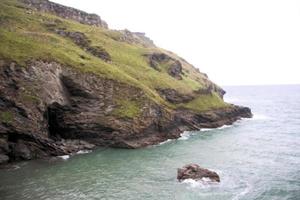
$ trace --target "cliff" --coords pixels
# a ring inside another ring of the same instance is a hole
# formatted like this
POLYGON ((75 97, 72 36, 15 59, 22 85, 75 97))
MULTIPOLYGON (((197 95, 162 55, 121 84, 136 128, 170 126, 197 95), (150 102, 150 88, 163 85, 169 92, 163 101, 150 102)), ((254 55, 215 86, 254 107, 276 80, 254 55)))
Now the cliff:
POLYGON ((142 33, 134 33, 127 30, 117 31, 108 29, 106 24, 100 17, 44 0, 2 0, 0 4, 0 121, 0 163, 31 159, 68 154, 84 149, 90 149, 96 146, 103 146, 127 148, 137 148, 158 143, 171 138, 178 138, 184 130, 198 130, 202 128, 212 128, 232 123, 242 117, 252 117, 251 112, 249 108, 229 104, 223 101, 224 90, 209 80, 206 74, 202 73, 186 61, 173 53, 156 47, 153 42, 142 33))

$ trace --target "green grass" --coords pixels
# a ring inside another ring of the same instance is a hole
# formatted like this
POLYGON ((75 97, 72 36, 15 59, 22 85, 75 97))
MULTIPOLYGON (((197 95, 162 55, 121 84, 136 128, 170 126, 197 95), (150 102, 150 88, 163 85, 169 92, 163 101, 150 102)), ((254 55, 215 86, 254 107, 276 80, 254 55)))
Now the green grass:
MULTIPOLYGON (((147 96, 155 102, 172 109, 176 107, 162 99, 156 91, 156 88, 171 88, 176 90, 183 94, 188 94, 200 88, 204 87, 206 79, 189 64, 176 55, 172 53, 159 48, 146 48, 141 46, 118 41, 121 33, 116 31, 81 24, 74 21, 63 19, 47 13, 42 13, 35 11, 32 13, 27 12, 17 0, 1 0, 0 5, 0 59, 12 60, 25 67, 28 60, 38 60, 55 61, 60 63, 65 66, 71 67, 86 73, 93 73, 108 79, 113 79, 123 83, 137 87, 143 90, 147 96), (102 46, 111 56, 112 62, 107 63, 85 51, 68 38, 63 37, 49 30, 48 24, 56 24, 57 28, 64 28, 69 31, 78 31, 84 33, 91 42, 91 46, 102 46), (159 67, 163 70, 159 72, 149 66, 148 59, 143 55, 154 52, 160 52, 165 53, 174 58, 182 61, 185 74, 182 80, 178 80, 167 74, 167 64, 159 67)), ((128 108, 129 116, 134 116, 137 112, 131 112, 135 106, 129 105, 124 100, 124 106, 131 106, 128 108)), ((223 105, 223 101, 212 98, 212 104, 216 105, 218 104, 223 105)), ((191 102, 184 106, 189 108, 200 104, 201 100, 197 103, 191 102)), ((205 102, 202 106, 203 108, 209 103, 205 102)), ((123 115, 125 111, 120 111, 120 115, 123 115)))
POLYGON ((40 103, 41 100, 36 96, 32 94, 22 93, 21 95, 21 99, 25 101, 25 102, 34 103, 40 103))
POLYGON ((114 115, 124 118, 133 118, 138 117, 141 112, 141 107, 139 103, 135 101, 126 99, 121 99, 116 101, 118 106, 113 112, 114 115))
POLYGON ((14 118, 14 117, 13 113, 9 111, 4 111, 6 112, 1 112, 0 115, 0 121, 5 123, 9 123, 13 122, 14 118))
POLYGON ((195 99, 185 104, 182 104, 179 106, 193 110, 197 112, 201 112, 218 108, 222 108, 227 107, 230 105, 226 103, 216 94, 214 93, 206 95, 201 95, 195 99))

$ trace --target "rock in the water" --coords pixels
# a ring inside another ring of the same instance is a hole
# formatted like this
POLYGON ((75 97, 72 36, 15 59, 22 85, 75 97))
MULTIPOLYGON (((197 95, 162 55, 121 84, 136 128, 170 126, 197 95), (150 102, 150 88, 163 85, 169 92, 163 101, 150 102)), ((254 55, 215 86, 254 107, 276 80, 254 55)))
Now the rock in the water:
POLYGON ((220 178, 218 174, 217 173, 204 168, 202 168, 198 165, 196 164, 188 164, 183 167, 178 169, 177 175, 177 179, 180 181, 182 181, 186 179, 192 179, 197 181, 202 179, 203 178, 209 178, 211 181, 220 182, 220 178))

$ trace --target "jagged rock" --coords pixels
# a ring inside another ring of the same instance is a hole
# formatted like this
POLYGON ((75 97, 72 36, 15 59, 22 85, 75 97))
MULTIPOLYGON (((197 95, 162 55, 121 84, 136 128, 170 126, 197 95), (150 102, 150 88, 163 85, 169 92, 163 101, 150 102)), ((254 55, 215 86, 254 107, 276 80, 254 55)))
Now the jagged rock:
POLYGON ((97 146, 129 148, 137 148, 159 143, 168 139, 178 138, 183 131, 199 130, 201 128, 212 128, 232 123, 238 119, 251 116, 251 112, 249 108, 228 105, 224 108, 207 107, 211 110, 203 112, 184 105, 171 105, 178 103, 185 103, 200 95, 191 91, 187 81, 178 81, 184 76, 189 81, 195 81, 195 85, 207 90, 198 92, 215 92, 222 96, 223 91, 183 59, 173 53, 155 47, 152 41, 142 33, 136 33, 128 31, 102 30, 98 28, 92 28, 101 37, 105 37, 105 47, 111 46, 111 51, 118 51, 118 45, 124 46, 115 56, 122 56, 112 62, 109 54, 100 46, 92 46, 93 42, 87 37, 88 29, 68 23, 60 17, 75 20, 86 24, 107 27, 99 17, 44 0, 20 0, 28 5, 22 5, 17 1, 3 0, 1 13, 5 19, 0 19, 0 23, 5 32, 13 34, 5 34, 0 39, 5 44, 16 44, 3 46, 0 64, 0 152, 5 163, 8 155, 10 163, 14 161, 72 154, 80 150, 91 149, 97 146), (70 45, 63 46, 55 44, 61 40, 67 43, 69 39, 81 48, 73 51, 70 45), (140 72, 135 74, 135 70, 151 71, 151 67, 161 72, 153 72, 149 77, 140 77, 140 72), (150 67, 147 70, 143 64, 137 67, 143 58, 140 52, 149 52, 143 57, 148 60, 150 67), (36 22, 33 28, 26 26, 20 16, 36 22), (137 50, 134 54, 126 55, 131 48, 137 50), (45 15, 38 11, 44 11, 58 16, 45 15), (167 90, 161 91, 153 89, 161 86, 167 90), (23 44, 27 47, 33 47, 32 51, 26 51, 23 44), (104 65, 96 57, 110 63, 104 65), (131 45, 125 45, 117 41, 127 42, 131 45), (158 97, 158 93, 170 103, 158 97), (62 37, 57 40, 55 32, 62 37), (61 51, 66 51, 62 56, 58 56, 61 51), (14 35, 14 24, 18 27, 14 35), (39 50, 40 47, 41 53, 30 54, 39 50), (78 54, 67 55, 68 51, 78 54), (37 43, 45 41, 45 46, 37 43), (95 56, 87 56, 83 51, 95 56), (188 94, 180 93, 186 89, 188 94), (114 39, 113 43, 108 37, 114 39), (147 79, 142 82, 141 78, 147 79), (59 48, 57 52, 54 47, 59 48), (127 68, 132 65, 132 69, 127 68), (126 69, 122 68, 126 64, 126 69))
POLYGON ((111 57, 110 55, 103 47, 99 46, 89 46, 91 47, 87 47, 87 51, 89 52, 93 55, 100 58, 105 61, 111 61, 111 57))
POLYGON ((148 54, 144 55, 147 56, 149 60, 149 65, 153 68, 158 71, 162 71, 161 70, 159 67, 159 65, 167 63, 167 67, 168 67, 167 71, 169 75, 179 80, 183 79, 182 78, 181 75, 183 74, 182 69, 182 65, 180 61, 175 59, 164 53, 153 53, 152 54, 148 54))
POLYGON ((146 37, 145 33, 137 32, 132 32, 126 29, 124 30, 120 30, 121 36, 120 38, 114 38, 112 39, 117 39, 119 41, 126 42, 130 44, 136 44, 140 45, 144 47, 156 47, 152 40, 150 38, 146 37))
POLYGON ((49 12, 66 19, 71 19, 79 22, 83 24, 99 26, 99 27, 108 28, 108 26, 106 22, 101 19, 98 15, 94 14, 89 14, 83 11, 65 6, 46 0, 20 0, 31 7, 44 12, 49 12))
POLYGON ((166 62, 171 59, 168 55, 161 53, 152 53, 154 54, 144 55, 148 57, 149 61, 149 65, 153 68, 158 71, 160 71, 160 69, 158 67, 159 63, 166 62))
POLYGON ((180 62, 179 61, 175 61, 169 68, 168 70, 168 74, 173 77, 179 80, 183 79, 182 78, 181 76, 182 72, 182 66, 180 62))
POLYGON ((58 34, 62 36, 70 38, 73 42, 93 55, 107 62, 107 61, 111 61, 111 57, 110 55, 103 47, 99 46, 92 46, 90 45, 90 41, 86 36, 86 35, 80 32, 70 32, 63 29, 55 29, 54 31, 58 34))
POLYGON ((157 89, 157 90, 162 97, 168 101, 172 103, 178 104, 179 103, 185 103, 190 101, 194 99, 195 97, 194 95, 182 94, 177 91, 174 89, 167 88, 165 89, 157 89))
MULTIPOLYGON (((26 68, 15 64, 2 62, 0 69, 0 112, 7 112, 11 113, 12 120, 8 122, 0 120, 0 134, 9 140, 1 140, 10 145, 12 151, 8 154, 11 160, 39 158, 52 155, 63 155, 73 153, 80 150, 93 148, 93 145, 129 148, 136 148, 158 143, 167 139, 178 138, 184 130, 198 130, 203 127, 212 128, 232 123, 241 117, 248 117, 252 115, 249 108, 235 106, 199 113, 194 113, 189 110, 179 109, 181 110, 170 111, 146 99, 145 93, 141 89, 114 80, 106 79, 90 73, 81 73, 74 69, 63 66, 55 62, 33 61, 26 68), (114 99, 116 96, 137 101, 142 104, 139 116, 135 118, 122 118, 113 114, 118 105, 114 99), (25 87, 30 88, 39 100, 30 102, 23 100, 21 95, 25 87)), ((171 93, 172 98, 168 97, 172 101, 176 102, 190 100, 184 96, 177 97, 172 90, 165 93, 171 93)), ((3 147, 7 150, 6 143, 3 147)))
POLYGON ((204 168, 201 168, 199 165, 195 164, 188 164, 183 167, 178 169, 177 174, 177 179, 180 181, 182 181, 186 179, 192 179, 198 181, 202 179, 203 178, 208 178, 212 181, 216 182, 220 182, 220 178, 218 174, 217 173, 204 168))

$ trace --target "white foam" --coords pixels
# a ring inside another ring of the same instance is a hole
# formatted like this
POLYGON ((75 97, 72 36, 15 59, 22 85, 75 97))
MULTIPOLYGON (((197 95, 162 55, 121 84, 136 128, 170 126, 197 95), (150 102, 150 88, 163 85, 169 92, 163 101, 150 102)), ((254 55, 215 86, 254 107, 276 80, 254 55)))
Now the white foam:
POLYGON ((223 126, 216 128, 218 129, 220 129, 218 130, 229 128, 233 126, 231 125, 223 125, 223 126))
POLYGON ((62 160, 66 160, 70 158, 70 155, 65 155, 61 156, 59 156, 57 157, 64 159, 62 160))
POLYGON ((191 188, 203 188, 212 187, 210 186, 215 185, 219 183, 213 181, 209 178, 208 177, 204 177, 200 180, 196 180, 198 181, 191 179, 186 179, 181 182, 184 184, 189 184, 187 185, 191 188))
POLYGON ((174 140, 171 139, 168 139, 164 141, 158 144, 158 145, 162 145, 170 142, 174 140))
POLYGON ((199 130, 204 132, 205 130, 205 132, 208 131, 216 130, 213 128, 202 128, 199 130))
POLYGON ((196 181, 192 179, 186 179, 182 181, 182 183, 187 184, 192 188, 200 187, 201 185, 202 184, 198 181, 196 181))
POLYGON ((193 136, 192 132, 184 131, 185 132, 181 133, 179 138, 177 139, 180 140, 185 140, 189 139, 192 134, 193 136))
POLYGON ((85 154, 93 152, 90 150, 78 150, 80 151, 76 152, 76 154, 85 154))

